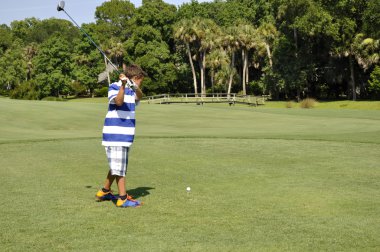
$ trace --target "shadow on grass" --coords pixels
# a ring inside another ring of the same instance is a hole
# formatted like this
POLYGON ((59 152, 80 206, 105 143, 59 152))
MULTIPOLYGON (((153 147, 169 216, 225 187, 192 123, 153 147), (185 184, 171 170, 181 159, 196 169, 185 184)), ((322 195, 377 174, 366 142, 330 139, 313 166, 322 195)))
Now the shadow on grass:
MULTIPOLYGON (((126 193, 134 199, 138 199, 146 196, 150 194, 150 190, 156 189, 152 187, 136 187, 138 188, 131 189, 126 191, 126 193)), ((119 198, 119 194, 111 194, 111 198, 105 199, 103 200, 108 201, 112 201, 116 206, 117 201, 119 198)), ((84 187, 90 189, 93 187, 89 185, 87 186, 84 187)))
MULTIPOLYGON (((133 197, 131 198, 137 199, 143 197, 144 197, 150 194, 149 190, 152 190, 156 188, 148 187, 136 187, 138 188, 131 189, 126 191, 127 194, 131 196, 133 197)), ((88 185, 84 187, 90 189, 93 188, 92 186, 88 185)), ((117 200, 117 198, 120 196, 117 194, 113 194, 117 200)))
MULTIPOLYGON (((149 190, 155 189, 156 188, 148 187, 138 187, 133 189, 127 190, 127 192, 126 193, 134 199, 138 199, 146 196, 150 194, 149 190)), ((113 197, 112 201, 115 205, 119 197, 119 194, 114 194, 114 199, 113 197)))
POLYGON ((152 190, 156 188, 148 187, 138 187, 134 189, 127 190, 127 194, 131 196, 133 197, 131 198, 137 199, 143 197, 144 197, 150 194, 149 190, 152 190))
MULTIPOLYGON (((148 187, 136 187, 138 188, 131 189, 126 191, 126 193, 134 199, 138 199, 142 197, 144 197, 150 194, 149 190, 155 189, 156 188, 148 187)), ((119 194, 113 194, 116 200, 119 198, 119 194)))

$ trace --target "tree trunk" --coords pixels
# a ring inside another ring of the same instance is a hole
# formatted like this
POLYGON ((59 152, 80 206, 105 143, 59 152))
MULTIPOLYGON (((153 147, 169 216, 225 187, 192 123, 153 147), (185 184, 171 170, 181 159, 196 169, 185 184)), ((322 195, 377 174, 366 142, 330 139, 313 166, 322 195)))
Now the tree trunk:
POLYGON ((273 61, 272 63, 272 58, 270 49, 269 44, 265 43, 266 48, 267 52, 267 54, 269 61, 270 66, 272 69, 273 61))
POLYGON ((244 93, 245 79, 245 61, 244 48, 241 52, 241 57, 243 64, 243 69, 242 69, 243 71, 241 75, 241 78, 243 91, 244 93))
POLYGON ((198 95, 197 88, 197 83, 195 70, 191 55, 189 43, 186 43, 186 47, 189 59, 189 60, 191 67, 193 78, 194 92, 196 97, 198 95))
POLYGON ((352 100, 355 101, 356 101, 356 86, 354 72, 354 60, 352 55, 350 54, 349 58, 350 72, 350 80, 352 87, 352 100))
POLYGON ((214 93, 214 77, 215 73, 214 75, 214 70, 211 70, 211 81, 212 93, 214 93))
POLYGON ((202 55, 201 52, 198 60, 199 69, 200 73, 200 87, 201 97, 203 97, 203 76, 204 72, 203 74, 202 59, 202 55))
POLYGON ((198 61, 199 61, 200 74, 201 84, 201 96, 203 97, 205 94, 205 64, 204 66, 205 58, 205 54, 204 52, 200 52, 200 56, 198 61))
POLYGON ((203 66, 203 94, 206 95, 206 52, 204 52, 203 57, 202 68, 203 66))
POLYGON ((227 95, 228 93, 228 99, 230 96, 231 90, 233 78, 234 60, 235 62, 235 53, 233 52, 232 51, 231 67, 231 71, 229 79, 228 88, 227 95))
POLYGON ((245 88, 248 84, 249 82, 249 69, 248 54, 248 50, 246 53, 246 65, 245 63, 246 67, 246 76, 245 81, 246 79, 246 84, 245 88))
POLYGON ((243 68, 242 78, 243 84, 243 91, 242 89, 243 95, 246 95, 246 88, 247 78, 248 62, 248 53, 246 49, 243 49, 242 52, 243 68))

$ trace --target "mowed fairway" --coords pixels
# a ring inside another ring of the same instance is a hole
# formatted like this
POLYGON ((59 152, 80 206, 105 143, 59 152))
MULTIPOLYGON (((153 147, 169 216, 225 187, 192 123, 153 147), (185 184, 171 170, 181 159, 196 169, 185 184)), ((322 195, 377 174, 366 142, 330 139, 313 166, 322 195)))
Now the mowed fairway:
POLYGON ((137 134, 130 158, 127 179, 128 192, 143 201, 144 205, 137 209, 119 209, 111 202, 95 202, 94 195, 101 186, 109 168, 101 141, 101 131, 107 105, 102 103, 42 102, 0 99, 0 187, 2 194, 0 220, 0 251, 380 251, 380 111, 354 110, 291 109, 219 105, 140 105, 137 112, 137 134), (191 186, 191 192, 186 192, 186 186, 191 186))

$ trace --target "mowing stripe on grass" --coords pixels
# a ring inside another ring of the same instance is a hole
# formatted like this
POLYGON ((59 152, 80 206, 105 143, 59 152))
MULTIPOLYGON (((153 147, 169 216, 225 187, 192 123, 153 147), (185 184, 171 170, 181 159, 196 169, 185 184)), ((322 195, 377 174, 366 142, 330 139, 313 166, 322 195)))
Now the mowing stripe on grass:
POLYGON ((133 248, 142 251, 293 251, 378 251, 380 247, 380 167, 380 134, 379 113, 375 111, 301 110, 273 109, 214 106, 177 105, 163 106, 142 104, 137 112, 137 131, 136 142, 131 151, 127 188, 129 193, 139 196, 145 204, 141 209, 119 209, 111 202, 95 202, 94 197, 108 171, 107 159, 101 144, 101 132, 107 104, 41 102, 0 99, 0 142, 2 150, 0 154, 0 190, 4 192, 0 217, 0 247, 5 251, 100 251, 111 250, 117 251, 133 248), (190 194, 185 190, 188 185, 192 188, 190 194))

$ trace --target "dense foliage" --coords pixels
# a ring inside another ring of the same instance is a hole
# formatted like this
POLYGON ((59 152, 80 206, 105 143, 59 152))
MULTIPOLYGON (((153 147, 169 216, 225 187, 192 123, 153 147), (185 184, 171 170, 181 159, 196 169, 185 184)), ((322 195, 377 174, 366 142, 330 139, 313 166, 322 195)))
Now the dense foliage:
MULTIPOLYGON (((171 92, 204 93, 214 92, 250 94, 269 94, 276 99, 301 99, 307 97, 322 99, 337 99, 341 98, 360 99, 378 98, 380 91, 379 57, 380 51, 380 0, 268 0, 229 0, 200 3, 193 1, 177 8, 160 0, 143 0, 141 6, 137 8, 128 0, 110 0, 97 7, 95 14, 96 22, 81 25, 100 46, 115 65, 122 69, 123 64, 138 63, 149 73, 143 92, 148 95, 171 92)), ((38 20, 34 17, 19 21, 13 21, 10 26, 0 24, 0 94, 23 99, 40 99, 51 96, 74 95, 105 95, 104 89, 116 76, 112 74, 103 57, 71 22, 61 19, 38 20)))

